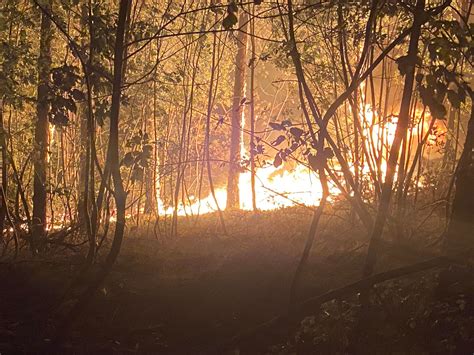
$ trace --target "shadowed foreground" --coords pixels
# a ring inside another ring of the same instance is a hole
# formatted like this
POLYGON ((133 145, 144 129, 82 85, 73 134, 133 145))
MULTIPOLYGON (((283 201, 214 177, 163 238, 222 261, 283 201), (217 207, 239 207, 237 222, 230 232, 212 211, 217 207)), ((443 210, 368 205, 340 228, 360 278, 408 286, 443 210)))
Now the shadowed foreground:
MULTIPOLYGON (((60 345, 62 351, 94 352, 99 351, 185 353, 194 352, 211 353, 233 336, 285 312, 287 308, 289 286, 304 243, 307 212, 296 209, 261 214, 241 213, 227 216, 229 230, 233 231, 233 237, 212 237, 220 227, 211 217, 202 217, 197 224, 184 221, 181 236, 174 240, 157 240, 146 227, 130 230, 121 255, 111 275, 84 315, 80 319, 70 337, 60 345)), ((77 268, 69 263, 80 258, 73 253, 69 260, 20 262, 0 268, 5 287, 1 297, 0 349, 31 352, 41 348, 48 349, 51 334, 60 317, 68 312, 68 301, 59 310, 55 307, 77 268)), ((325 216, 323 233, 318 236, 298 293, 298 299, 302 300, 345 285, 359 278, 364 258, 364 232, 356 229, 347 230, 335 217, 325 216)), ((372 335, 374 351, 388 344, 397 349, 426 351, 431 345, 420 339, 415 317, 432 300, 434 271, 429 271, 414 280, 396 281, 381 288, 378 296, 385 301, 373 307, 379 308, 375 322, 384 322, 387 333, 391 328, 393 334, 375 334, 379 330, 367 328, 372 335), (400 300, 407 303, 416 303, 418 307, 408 306, 407 311, 415 324, 404 324, 405 313, 396 314, 391 307, 400 300), (403 301, 404 293, 410 296, 403 301)), ((348 329, 354 325, 351 317, 358 301, 348 294, 347 301, 326 304, 318 321, 311 317, 305 320, 301 329, 292 332, 287 342, 285 333, 253 343, 240 344, 242 353, 258 351, 260 345, 275 352, 295 350, 331 352, 345 347, 349 341, 348 329)), ((464 314, 461 323, 456 323, 457 312, 445 307, 458 330, 444 330, 451 338, 430 340, 432 344, 469 347, 473 340, 468 336, 463 340, 462 327, 472 326, 472 304, 468 296, 458 296, 453 302, 464 314)), ((406 255, 405 260, 388 256, 383 259, 384 270, 415 262, 406 255)), ((426 334, 435 330, 423 329, 426 334)))

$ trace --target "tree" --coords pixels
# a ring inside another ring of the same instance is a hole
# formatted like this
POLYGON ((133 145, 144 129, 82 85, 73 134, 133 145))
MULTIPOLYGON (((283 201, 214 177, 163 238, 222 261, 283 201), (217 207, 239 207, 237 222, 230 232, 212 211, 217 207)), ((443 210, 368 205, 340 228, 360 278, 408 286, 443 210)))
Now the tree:
POLYGON ((471 91, 471 111, 470 118, 468 122, 466 138, 460 160, 456 169, 455 178, 455 185, 456 189, 454 195, 450 222, 447 230, 445 244, 448 254, 466 253, 471 249, 472 252, 474 223, 474 122, 474 95, 471 91))
POLYGON ((362 276, 366 277, 372 274, 376 260, 376 251, 378 243, 381 237, 389 209, 392 193, 392 188, 398 162, 401 143, 404 137, 406 136, 410 118, 410 106, 412 97, 415 75, 415 71, 418 55, 418 48, 424 16, 424 11, 425 4, 424 0, 418 0, 414 12, 414 17, 408 50, 407 54, 404 59, 403 71, 399 70, 405 75, 405 80, 403 88, 402 100, 400 104, 400 111, 394 139, 390 150, 389 159, 387 163, 387 170, 384 183, 383 182, 381 197, 377 214, 370 236, 370 243, 366 262, 362 276))
POLYGON ((246 13, 242 12, 239 17, 239 31, 236 38, 237 42, 237 52, 235 58, 235 70, 231 114, 231 128, 229 166, 227 188, 227 209, 237 209, 240 207, 239 186, 240 165, 241 159, 240 152, 242 128, 242 118, 243 106, 245 103, 245 78, 247 63, 247 29, 248 17, 246 13))
POLYGON ((87 306, 98 288, 110 272, 120 252, 124 234, 126 222, 125 215, 126 193, 123 186, 123 182, 120 170, 119 147, 119 128, 122 86, 124 78, 124 68, 127 55, 125 43, 126 32, 128 27, 129 16, 132 0, 121 0, 120 2, 114 51, 113 84, 108 147, 107 156, 110 163, 110 170, 113 181, 114 193, 114 198, 117 212, 117 220, 113 239, 110 251, 103 267, 81 296, 71 311, 65 322, 64 326, 60 330, 60 337, 65 335, 69 331, 70 327, 77 318, 82 310, 87 306))
MULTIPOLYGON (((48 98, 49 92, 49 81, 51 66, 51 45, 53 32, 51 18, 43 11, 41 16, 40 45, 38 60, 38 75, 37 98, 36 111, 35 134, 34 180, 33 203, 32 240, 32 247, 34 254, 40 248, 39 244, 44 237, 46 232, 47 222, 47 183, 49 136, 49 102, 48 98)), ((52 0, 47 0, 44 4, 45 10, 50 12, 52 7, 52 0)))

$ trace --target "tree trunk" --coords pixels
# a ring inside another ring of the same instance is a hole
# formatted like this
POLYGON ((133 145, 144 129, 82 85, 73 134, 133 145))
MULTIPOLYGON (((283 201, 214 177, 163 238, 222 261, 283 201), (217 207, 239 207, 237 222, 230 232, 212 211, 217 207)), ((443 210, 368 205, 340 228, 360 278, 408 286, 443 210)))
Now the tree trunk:
POLYGON ((132 0, 121 0, 120 4, 116 35, 116 39, 114 53, 114 64, 112 98, 110 120, 109 141, 107 155, 110 166, 110 171, 113 181, 117 220, 116 222, 114 236, 111 247, 104 266, 99 272, 79 299, 60 328, 56 341, 60 341, 70 330, 73 323, 89 303, 94 295, 96 291, 110 272, 119 253, 121 248, 126 222, 125 218, 126 196, 120 171, 119 148, 119 119, 121 100, 122 85, 124 72, 123 68, 126 59, 125 34, 127 27, 127 14, 131 5, 132 0))
MULTIPOLYGON (((37 98, 35 132, 35 144, 36 156, 34 160, 34 182, 32 234, 32 247, 34 254, 38 250, 40 241, 44 238, 46 231, 47 180, 48 162, 49 134, 49 120, 48 115, 49 111, 48 94, 49 89, 48 87, 51 65, 51 51, 52 29, 52 23, 49 17, 43 11, 41 21, 40 44, 40 51, 38 61, 38 77, 37 98)), ((44 6, 46 11, 51 12, 52 0, 47 0, 44 6)))
MULTIPOLYGON (((0 98, 0 145, 1 153, 0 157, 1 161, 1 187, 6 198, 7 195, 8 175, 8 158, 7 153, 6 134, 3 116, 4 101, 0 98)), ((2 235, 4 228, 4 224, 7 213, 7 199, 0 198, 0 235, 2 235)))
POLYGON ((369 248, 363 274, 366 277, 372 274, 376 261, 376 252, 378 241, 380 240, 389 210, 392 193, 392 188, 398 162, 400 147, 403 139, 406 135, 410 118, 410 106, 414 82, 415 66, 418 50, 418 43, 423 22, 425 0, 418 0, 415 10, 414 19, 407 56, 409 64, 407 68, 406 72, 401 105, 394 139, 390 151, 387 167, 386 177, 382 187, 381 198, 378 211, 371 234, 369 248))
POLYGON ((256 119, 255 112, 255 70, 257 58, 256 56, 255 29, 255 4, 252 7, 251 32, 251 46, 250 75, 250 159, 251 181, 252 205, 253 211, 257 211, 256 194, 255 181, 256 177, 255 170, 255 150, 256 146, 255 141, 255 123, 256 119))
MULTIPOLYGON (((145 168, 145 201, 144 212, 147 214, 154 214, 157 212, 156 175, 157 164, 155 160, 155 162, 150 162, 148 167, 145 168)), ((147 132, 146 127, 154 127, 156 120, 156 110, 153 110, 153 119, 147 119, 145 128, 145 132, 149 134, 149 136, 154 136, 154 142, 156 142, 156 132, 152 133, 153 132, 147 132)), ((153 157, 157 158, 156 157, 156 146, 154 143, 153 148, 153 157)), ((157 85, 154 82, 153 85, 157 85)))
POLYGON ((88 207, 86 206, 87 194, 86 188, 88 176, 87 161, 89 161, 88 146, 89 142, 88 141, 87 118, 86 105, 81 105, 79 108, 79 113, 77 116, 79 121, 80 139, 80 143, 79 162, 78 187, 77 191, 78 195, 77 214, 78 224, 82 227, 86 227, 86 211, 88 207))
POLYGON ((466 139, 464 144, 463 151, 456 170, 455 179, 455 186, 456 188, 452 205, 451 219, 448 228, 445 243, 447 254, 466 251, 472 248, 474 224, 474 124, 474 93, 471 96, 471 115, 468 123, 466 139))
POLYGON ((119 253, 123 237, 125 226, 125 215, 126 193, 124 190, 120 169, 119 148, 119 118, 121 99, 121 88, 123 80, 125 64, 126 52, 124 40, 127 27, 127 20, 131 5, 131 0, 120 0, 119 19, 117 30, 114 57, 114 70, 111 111, 110 118, 110 126, 108 155, 111 173, 113 179, 114 193, 117 215, 117 219, 114 238, 106 263, 111 267, 119 253))
MULTIPOLYGON (((444 245, 444 254, 454 258, 460 255, 468 253, 466 256, 472 255, 473 248, 474 212, 474 111, 474 93, 471 92, 471 113, 468 125, 466 138, 461 156, 455 172, 455 189, 454 198, 451 207, 451 216, 448 227, 445 234, 444 245)), ((454 292, 464 293, 465 292, 472 293, 472 266, 465 267, 453 265, 440 273, 437 294, 442 298, 454 292)))
POLYGON ((237 52, 235 62, 235 74, 231 118, 231 136, 228 179, 227 190, 227 209, 238 209, 240 206, 239 189, 238 185, 240 172, 240 162, 241 158, 240 154, 241 136, 241 125, 243 106, 243 101, 245 93, 245 78, 247 62, 246 63, 247 53, 247 27, 248 17, 246 13, 242 12, 239 17, 239 28, 242 30, 238 32, 237 39, 237 52))

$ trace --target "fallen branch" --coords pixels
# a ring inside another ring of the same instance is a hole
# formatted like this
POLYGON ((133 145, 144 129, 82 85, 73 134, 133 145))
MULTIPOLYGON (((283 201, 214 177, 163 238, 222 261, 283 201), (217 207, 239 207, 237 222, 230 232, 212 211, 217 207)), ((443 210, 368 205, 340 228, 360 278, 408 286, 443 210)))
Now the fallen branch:
POLYGON ((217 350, 223 350, 235 345, 244 343, 251 344, 256 344, 256 339, 260 337, 274 329, 282 328, 286 329, 296 325, 300 319, 315 312, 321 305, 330 301, 336 299, 368 289, 376 284, 430 269, 447 265, 450 263, 450 258, 441 256, 410 265, 372 275, 337 289, 331 290, 321 295, 310 298, 295 306, 291 315, 286 314, 277 316, 268 321, 241 333, 229 339, 220 345, 217 350))

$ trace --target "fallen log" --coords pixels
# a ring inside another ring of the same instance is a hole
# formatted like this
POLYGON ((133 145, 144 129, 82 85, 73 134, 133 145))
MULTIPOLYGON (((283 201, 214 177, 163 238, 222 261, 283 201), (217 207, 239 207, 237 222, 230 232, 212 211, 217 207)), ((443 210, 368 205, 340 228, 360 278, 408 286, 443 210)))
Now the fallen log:
POLYGON ((285 332, 289 329, 298 325, 299 321, 306 316, 313 314, 323 304, 367 289, 377 284, 394 279, 435 268, 449 265, 453 262, 450 257, 439 256, 421 262, 375 274, 339 288, 331 290, 321 295, 313 297, 295 305, 292 310, 291 314, 282 314, 250 329, 244 331, 223 342, 213 351, 220 352, 230 348, 234 348, 241 344, 252 345, 257 346, 259 343, 258 338, 270 337, 272 331, 283 329, 285 332))

